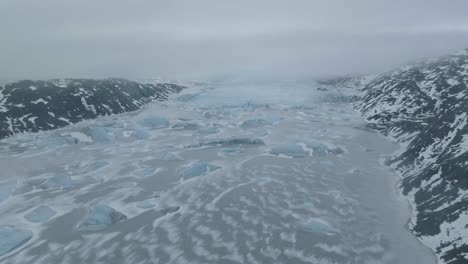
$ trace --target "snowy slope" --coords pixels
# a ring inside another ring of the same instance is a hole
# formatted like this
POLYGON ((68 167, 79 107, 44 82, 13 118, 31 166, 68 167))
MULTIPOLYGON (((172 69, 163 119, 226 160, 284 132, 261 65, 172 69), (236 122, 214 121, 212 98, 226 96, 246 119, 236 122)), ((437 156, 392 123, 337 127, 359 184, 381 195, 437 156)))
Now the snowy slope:
POLYGON ((468 54, 468 50, 434 60, 403 68, 377 77, 364 87, 365 95, 357 108, 361 111, 371 127, 377 129, 404 144, 403 150, 389 162, 403 177, 401 187, 404 194, 408 196, 415 209, 410 225, 413 232, 426 244, 435 250, 442 263, 468 263, 468 257, 468 177, 468 54))
POLYGON ((19 133, 54 129, 88 119, 135 110, 154 100, 165 100, 169 93, 178 92, 184 87, 173 84, 144 84, 122 79, 104 79, 100 80, 84 79, 59 79, 61 80, 37 81, 20 81, 0 86, 0 139, 19 133))

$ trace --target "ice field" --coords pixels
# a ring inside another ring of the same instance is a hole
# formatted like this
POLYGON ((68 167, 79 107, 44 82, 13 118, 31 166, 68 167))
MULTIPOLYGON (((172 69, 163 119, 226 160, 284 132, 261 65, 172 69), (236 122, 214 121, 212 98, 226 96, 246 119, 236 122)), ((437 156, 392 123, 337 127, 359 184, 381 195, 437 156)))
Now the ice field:
POLYGON ((436 263, 433 253, 422 245, 406 228, 410 213, 408 204, 397 188, 398 176, 384 166, 385 159, 398 149, 398 145, 368 129, 349 99, 356 92, 346 88, 331 88, 318 90, 315 83, 283 83, 269 84, 241 82, 193 86, 165 102, 158 102, 136 112, 91 120, 53 131, 19 135, 0 141, 0 263, 209 263, 354 263, 424 264, 436 263))

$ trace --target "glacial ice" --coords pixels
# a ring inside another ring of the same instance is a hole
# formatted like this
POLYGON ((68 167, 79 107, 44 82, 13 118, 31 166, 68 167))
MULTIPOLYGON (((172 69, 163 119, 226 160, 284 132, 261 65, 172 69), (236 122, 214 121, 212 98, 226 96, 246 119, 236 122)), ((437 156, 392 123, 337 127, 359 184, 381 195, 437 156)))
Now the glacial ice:
POLYGON ((151 200, 142 200, 144 201, 140 201, 136 203, 136 207, 142 209, 147 209, 151 208, 155 206, 154 202, 151 200))
POLYGON ((270 153, 276 155, 284 155, 289 157, 298 158, 306 157, 308 154, 302 147, 296 144, 289 144, 287 145, 282 145, 274 147, 271 149, 270 153))
POLYGON ((95 231, 104 229, 114 224, 127 219, 127 216, 111 207, 106 205, 97 205, 91 210, 83 221, 78 225, 78 229, 84 231, 95 231))
POLYGON ((8 181, 0 182, 0 203, 6 200, 14 191, 16 187, 16 181, 12 180, 8 181))
POLYGON ((205 128, 200 128, 198 131, 198 133, 202 135, 215 134, 219 133, 221 131, 218 128, 214 127, 203 127, 205 128))
POLYGON ((40 206, 35 209, 24 216, 26 220, 36 223, 46 222, 54 216, 55 216, 57 212, 48 206, 40 206))
POLYGON ((196 130, 200 128, 200 127, 201 126, 196 123, 190 123, 186 122, 188 123, 179 123, 172 126, 172 129, 177 130, 196 130))
POLYGON ((67 189, 72 187, 76 184, 75 183, 69 175, 58 175, 48 178, 43 184, 42 182, 41 187, 44 189, 67 189))
POLYGON ((0 226, 0 256, 5 254, 21 246, 31 239, 33 234, 30 230, 25 230, 10 226, 0 226))
POLYGON ((307 222, 300 224, 301 229, 307 232, 310 232, 319 235, 335 236, 335 235, 339 234, 339 231, 327 222, 321 219, 316 218, 312 218, 307 221, 307 222))
POLYGON ((38 137, 38 146, 42 147, 46 147, 50 148, 59 147, 65 145, 67 145, 69 142, 64 137, 56 135, 46 135, 38 137))
POLYGON ((179 206, 171 206, 160 210, 160 213, 164 215, 171 213, 173 213, 177 212, 180 208, 179 206))
POLYGON ((229 148, 225 148, 220 151, 224 154, 236 154, 241 152, 242 150, 242 148, 238 147, 227 147, 229 148))
POLYGON ((204 175, 210 172, 217 170, 221 168, 220 166, 213 165, 205 161, 195 161, 183 167, 179 172, 179 176, 184 179, 188 179, 204 175))
POLYGON ((85 164, 78 164, 76 167, 72 168, 73 175, 74 174, 82 174, 90 172, 96 171, 110 164, 108 161, 100 160, 101 161, 96 161, 91 163, 85 164))
POLYGON ((183 160, 183 157, 182 157, 178 154, 174 152, 167 152, 165 153, 160 153, 156 158, 160 160, 167 161, 178 161, 183 160))
POLYGON ((144 127, 146 127, 152 129, 159 129, 166 128, 168 127, 170 123, 169 122, 166 118, 155 116, 148 116, 138 121, 138 125, 139 124, 144 127))
POLYGON ((82 131, 86 134, 90 134, 89 135, 93 140, 94 142, 101 143, 106 143, 111 142, 114 138, 112 131, 112 129, 107 127, 101 126, 91 126, 86 128, 82 131))
POLYGON ((203 142, 195 145, 189 146, 192 147, 222 147, 239 146, 243 146, 264 145, 265 144, 263 140, 259 139, 243 138, 234 138, 230 139, 223 139, 215 140, 207 142, 203 142))
POLYGON ((263 119, 250 119, 245 121, 241 124, 241 128, 248 129, 263 127, 265 125, 269 125, 273 124, 273 123, 267 120, 263 119))

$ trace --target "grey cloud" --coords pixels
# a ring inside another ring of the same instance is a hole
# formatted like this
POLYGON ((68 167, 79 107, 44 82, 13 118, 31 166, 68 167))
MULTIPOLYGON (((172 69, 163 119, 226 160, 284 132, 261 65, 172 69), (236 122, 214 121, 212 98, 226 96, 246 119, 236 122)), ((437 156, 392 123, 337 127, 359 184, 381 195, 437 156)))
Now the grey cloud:
POLYGON ((159 76, 170 78, 195 78, 202 76, 225 74, 284 78, 325 76, 344 74, 357 74, 383 71, 424 57, 435 56, 468 47, 468 2, 464 0, 441 1, 433 0, 394 1, 366 0, 353 1, 307 0, 286 1, 270 0, 209 1, 205 0, 193 1, 130 1, 112 0, 90 1, 43 0, 39 1, 5 0, 0 3, 0 79, 74 77, 101 77, 114 76, 132 78, 143 78, 159 76))

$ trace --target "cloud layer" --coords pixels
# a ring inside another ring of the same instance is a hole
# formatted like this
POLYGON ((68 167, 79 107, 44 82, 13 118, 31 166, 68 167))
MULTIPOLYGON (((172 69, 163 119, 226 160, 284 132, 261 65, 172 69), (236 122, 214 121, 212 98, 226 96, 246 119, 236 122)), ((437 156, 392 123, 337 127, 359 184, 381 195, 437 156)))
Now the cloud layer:
POLYGON ((40 0, 5 0, 0 3, 0 79, 74 77, 110 77, 145 78, 161 76, 168 78, 197 78, 201 76, 237 75, 285 78, 308 77, 379 72, 425 57, 438 55, 468 47, 468 0, 439 1, 435 0, 395 0, 391 1, 369 0, 352 1, 324 0, 297 0, 293 1, 259 0, 219 1, 211 0, 131 1, 111 0, 89 1, 40 0))

